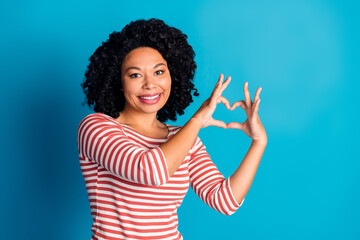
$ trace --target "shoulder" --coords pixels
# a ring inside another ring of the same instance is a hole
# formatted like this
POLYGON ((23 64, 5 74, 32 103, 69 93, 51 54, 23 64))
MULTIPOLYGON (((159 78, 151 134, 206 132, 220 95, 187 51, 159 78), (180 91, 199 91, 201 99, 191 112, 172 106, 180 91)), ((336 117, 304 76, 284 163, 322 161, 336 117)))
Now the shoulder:
POLYGON ((79 126, 87 122, 94 122, 99 123, 101 122, 114 124, 115 126, 116 122, 116 121, 109 116, 103 113, 92 113, 86 116, 80 121, 79 126))
POLYGON ((84 117, 80 122, 78 126, 78 133, 83 130, 92 128, 91 129, 95 128, 100 130, 101 129, 106 130, 104 129, 115 128, 118 132, 119 130, 123 133, 122 128, 112 117, 107 115, 103 113, 93 113, 84 117))
POLYGON ((82 119, 82 121, 91 120, 89 119, 100 120, 108 120, 110 117, 111 119, 111 117, 103 113, 95 112, 97 113, 93 113, 89 114, 82 119))

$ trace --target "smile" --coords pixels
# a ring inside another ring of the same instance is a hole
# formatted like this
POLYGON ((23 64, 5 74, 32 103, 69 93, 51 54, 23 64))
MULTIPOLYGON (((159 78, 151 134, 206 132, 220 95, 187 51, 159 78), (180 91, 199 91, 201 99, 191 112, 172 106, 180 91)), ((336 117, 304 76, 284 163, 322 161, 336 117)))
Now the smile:
POLYGON ((153 96, 141 96, 137 97, 141 100, 140 101, 146 104, 153 104, 157 103, 160 99, 161 97, 161 93, 160 93, 158 94, 157 94, 153 96))
POLYGON ((157 95, 150 97, 141 97, 140 95, 140 98, 145 99, 149 99, 147 100, 152 99, 154 99, 160 96, 160 94, 157 94, 157 95))

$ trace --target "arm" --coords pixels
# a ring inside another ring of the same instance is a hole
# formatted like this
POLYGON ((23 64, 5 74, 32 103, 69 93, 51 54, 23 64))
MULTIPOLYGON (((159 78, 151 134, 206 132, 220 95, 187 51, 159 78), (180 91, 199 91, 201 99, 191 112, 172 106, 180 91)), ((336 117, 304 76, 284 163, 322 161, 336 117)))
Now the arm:
POLYGON ((178 132, 165 143, 160 146, 160 147, 163 152, 165 156, 168 169, 170 177, 175 172, 182 163, 186 156, 189 152, 192 146, 193 146, 198 134, 201 127, 200 123, 195 119, 191 118, 178 132))
MULTIPOLYGON (((231 181, 231 191, 234 195, 237 202, 241 204, 251 185, 258 167, 267 143, 267 135, 258 115, 261 88, 257 89, 253 103, 251 100, 247 82, 244 83, 244 89, 245 101, 239 101, 234 103, 231 107, 228 101, 220 95, 230 82, 230 77, 223 83, 223 75, 221 75, 218 83, 209 99, 207 99, 193 117, 192 121, 196 120, 200 124, 196 127, 204 128, 211 125, 220 127, 240 129, 253 140, 250 148, 239 167, 235 172, 228 180, 229 186, 231 181), (221 121, 215 120, 211 117, 216 107, 216 103, 223 102, 229 110, 233 110, 239 106, 244 109, 248 118, 244 123, 232 122, 226 124, 221 121)), ((195 128, 194 131, 189 130, 181 140, 174 141, 174 145, 168 149, 168 152, 164 155, 169 156, 172 154, 171 149, 175 152, 178 150, 176 146, 184 143, 189 135, 193 140, 195 136, 191 134, 198 134, 198 128, 195 128)), ((211 160, 209 158, 204 152, 205 159, 211 160)), ((203 200, 207 201, 205 196, 201 195, 203 200)))
POLYGON ((244 198, 239 204, 233 194, 232 189, 230 186, 230 179, 225 179, 211 159, 200 139, 201 138, 197 138, 193 153, 190 160, 189 165, 190 184, 194 191, 199 197, 202 201, 215 210, 223 214, 228 215, 235 213, 238 208, 242 205, 244 198))
POLYGON ((229 77, 223 84, 224 77, 222 73, 210 97, 206 100, 194 115, 184 126, 183 128, 168 141, 160 146, 165 156, 169 171, 170 177, 177 169, 179 167, 193 145, 196 139, 200 129, 209 126, 214 126, 226 128, 228 126, 222 121, 212 119, 212 115, 215 110, 218 103, 223 102, 229 110, 230 108, 229 102, 224 98, 221 95, 224 90, 230 82, 231 78, 229 77))
POLYGON ((114 123, 109 122, 94 114, 84 118, 80 123, 78 129, 78 138, 79 158, 86 159, 95 162, 118 176, 129 181, 143 184, 156 186, 161 185, 167 182, 169 177, 164 155, 159 147, 147 150, 129 139, 119 127, 114 123))
POLYGON ((261 159, 266 147, 267 143, 267 135, 258 115, 258 112, 260 100, 259 96, 262 89, 258 87, 254 98, 254 102, 251 101, 250 94, 248 88, 248 84, 246 81, 244 84, 244 89, 245 101, 241 101, 235 102, 231 108, 232 110, 239 106, 244 109, 246 114, 248 118, 244 123, 232 122, 228 123, 227 126, 232 128, 236 128, 241 130, 252 139, 251 145, 247 153, 238 168, 231 177, 231 187, 236 198, 238 202, 246 195, 251 185, 255 175, 261 159))
POLYGON ((231 180, 231 188, 234 195, 237 201, 237 202, 241 202, 246 195, 249 190, 255 176, 258 167, 266 146, 267 145, 259 142, 252 141, 251 145, 247 153, 238 168, 233 174, 230 178, 231 180))

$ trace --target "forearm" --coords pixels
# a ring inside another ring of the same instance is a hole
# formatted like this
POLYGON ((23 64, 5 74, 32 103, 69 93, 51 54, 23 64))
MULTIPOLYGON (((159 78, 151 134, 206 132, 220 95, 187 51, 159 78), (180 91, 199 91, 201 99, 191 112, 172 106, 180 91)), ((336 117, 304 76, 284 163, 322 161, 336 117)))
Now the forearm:
POLYGON ((195 118, 191 118, 174 136, 170 138, 170 140, 160 146, 160 147, 163 152, 165 156, 169 174, 171 176, 176 171, 183 161, 196 140, 198 134, 201 127, 201 123, 195 118))
POLYGON ((267 143, 263 143, 252 141, 251 145, 247 153, 238 168, 230 178, 230 186, 235 197, 238 203, 240 203, 246 195, 252 183, 259 165, 267 143))

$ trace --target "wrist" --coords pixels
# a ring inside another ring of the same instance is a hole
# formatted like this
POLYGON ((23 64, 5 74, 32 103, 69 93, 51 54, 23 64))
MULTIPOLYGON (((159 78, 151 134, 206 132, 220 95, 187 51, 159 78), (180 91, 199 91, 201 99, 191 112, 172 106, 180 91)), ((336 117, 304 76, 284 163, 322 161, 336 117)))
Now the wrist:
POLYGON ((198 127, 199 131, 202 127, 202 124, 200 120, 198 118, 194 117, 193 117, 187 122, 190 123, 192 125, 196 126, 197 129, 198 127))
POLYGON ((264 140, 253 140, 252 143, 256 145, 264 146, 264 148, 267 144, 267 139, 262 139, 264 140))

